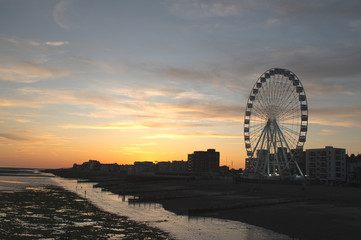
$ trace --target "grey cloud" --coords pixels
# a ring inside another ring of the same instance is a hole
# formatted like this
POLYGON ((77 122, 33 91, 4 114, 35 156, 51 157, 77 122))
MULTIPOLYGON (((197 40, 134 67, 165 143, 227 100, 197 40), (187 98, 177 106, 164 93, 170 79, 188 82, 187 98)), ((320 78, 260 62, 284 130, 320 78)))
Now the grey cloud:
POLYGON ((195 18, 204 17, 223 17, 237 15, 241 12, 243 4, 238 1, 231 1, 227 0, 223 1, 216 0, 216 1, 212 0, 208 1, 188 0, 184 0, 182 1, 173 1, 173 4, 171 8, 172 12, 177 15, 195 18))
POLYGON ((319 78, 336 77, 348 77, 361 74, 361 69, 359 66, 359 62, 361 62, 361 52, 357 47, 348 50, 338 49, 322 49, 322 47, 317 47, 303 46, 305 47, 293 48, 281 48, 269 50, 267 55, 259 56, 241 67, 245 70, 252 70, 259 69, 260 66, 265 66, 271 63, 278 65, 282 64, 291 70, 294 69, 307 75, 319 78))
POLYGON ((224 121, 235 122, 239 122, 243 117, 244 108, 243 104, 241 105, 229 105, 220 103, 217 101, 210 101, 206 102, 202 101, 186 101, 183 103, 170 103, 160 104, 161 108, 168 109, 176 114, 177 118, 188 119, 218 120, 224 121))
POLYGON ((32 62, 28 62, 24 61, 24 62, 11 63, 3 64, 0 68, 0 80, 10 81, 17 82, 23 82, 27 83, 36 82, 42 80, 66 76, 70 75, 70 71, 63 69, 58 69, 40 65, 32 62))
POLYGON ((84 63, 92 67, 93 68, 95 67, 105 71, 109 73, 114 73, 116 72, 114 67, 111 65, 104 62, 96 61, 95 61, 91 59, 78 56, 72 56, 71 59, 76 61, 79 62, 84 63))
POLYGON ((351 106, 347 107, 326 107, 314 108, 310 108, 310 114, 309 119, 310 123, 314 123, 327 126, 353 127, 361 127, 361 106, 351 106))
POLYGON ((342 79, 341 78, 339 83, 336 83, 331 81, 327 81, 324 79, 318 81, 316 80, 310 81, 306 78, 303 84, 307 93, 309 93, 315 96, 328 95, 333 94, 352 95, 355 93, 360 93, 361 91, 361 87, 359 83, 358 82, 350 81, 342 81, 342 79))
POLYGON ((66 16, 66 12, 68 9, 71 2, 71 0, 62 0, 56 5, 53 11, 53 17, 55 22, 61 27, 68 30, 71 29, 71 24, 66 16))
POLYGON ((361 5, 360 1, 356 0, 341 1, 335 0, 328 1, 318 0, 292 1, 282 0, 271 2, 275 5, 273 9, 276 13, 284 15, 309 15, 311 14, 336 16, 349 17, 360 17, 360 11, 361 5))
POLYGON ((361 75, 361 70, 360 66, 361 58, 361 52, 356 47, 345 51, 338 49, 331 50, 306 46, 293 49, 289 48, 283 48, 271 49, 260 55, 252 56, 245 56, 245 60, 230 60, 229 64, 225 64, 223 71, 229 70, 235 76, 239 75, 238 79, 234 78, 230 83, 235 85, 241 86, 243 91, 247 92, 252 88, 253 84, 263 72, 271 68, 276 67, 286 68, 292 71, 299 77, 306 88, 306 92, 313 92, 317 94, 330 93, 348 94, 359 93, 361 89, 359 82, 361 75))
POLYGON ((179 94, 180 97, 175 96, 166 102, 149 102, 145 100, 133 99, 126 100, 112 96, 107 96, 98 92, 79 90, 40 90, 32 88, 24 88, 17 91, 28 99, 26 102, 29 106, 40 106, 52 104, 87 105, 91 105, 99 109, 106 109, 114 111, 124 111, 128 114, 134 116, 152 118, 172 118, 175 114, 178 119, 195 119, 199 118, 210 119, 219 119, 226 118, 232 120, 236 119, 243 113, 243 106, 235 106, 220 103, 220 100, 210 96, 209 99, 205 98, 193 98, 191 93, 189 95, 182 93, 179 94))
POLYGON ((167 77, 185 79, 197 80, 201 80, 210 79, 211 78, 210 74, 205 72, 188 69, 172 68, 165 68, 159 70, 159 73, 167 77))
POLYGON ((335 117, 333 116, 340 117, 356 117, 361 118, 361 106, 348 106, 346 107, 328 107, 312 108, 310 109, 310 113, 315 116, 330 116, 335 117))
POLYGON ((5 133, 0 133, 0 137, 3 138, 15 141, 29 141, 30 139, 24 136, 15 134, 5 133))
POLYGON ((262 13, 264 14, 271 13, 283 16, 301 16, 318 14, 336 16, 359 17, 361 5, 360 1, 356 0, 341 1, 335 0, 328 1, 318 0, 291 1, 287 0, 276 0, 272 1, 262 0, 258 1, 238 0, 209 0, 205 1, 199 0, 184 0, 182 1, 173 1, 172 10, 175 14, 191 17, 220 17, 238 15, 247 12, 262 13))

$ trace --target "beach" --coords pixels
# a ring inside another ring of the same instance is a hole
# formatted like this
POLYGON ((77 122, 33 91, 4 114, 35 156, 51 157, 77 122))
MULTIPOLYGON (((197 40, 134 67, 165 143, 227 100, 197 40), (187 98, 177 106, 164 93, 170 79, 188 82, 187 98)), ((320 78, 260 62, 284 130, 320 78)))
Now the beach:
POLYGON ((359 239, 359 229, 361 225, 361 192, 359 188, 341 186, 301 185, 290 185, 262 182, 264 183, 237 182, 221 179, 195 179, 149 178, 127 179, 120 176, 113 176, 109 175, 103 176, 88 176, 88 181, 96 182, 96 186, 121 195, 132 195, 136 198, 129 204, 148 204, 154 202, 161 203, 166 210, 182 215, 187 215, 191 217, 211 217, 239 221, 272 230, 289 236, 296 239, 359 239))
POLYGON ((64 190, 63 188, 55 186, 47 186, 49 187, 28 188, 25 192, 4 193, 0 193, 1 200, 0 203, 0 225, 1 235, 0 239, 169 239, 167 234, 159 230, 137 222, 131 221, 124 217, 109 213, 101 210, 75 194, 64 190))
POLYGON ((50 177, 39 173, 35 170, 25 169, 0 168, 0 239, 112 239, 171 239, 168 234, 156 228, 151 227, 143 223, 133 221, 125 217, 102 210, 89 202, 86 198, 82 197, 59 186, 48 184, 52 182, 50 177))

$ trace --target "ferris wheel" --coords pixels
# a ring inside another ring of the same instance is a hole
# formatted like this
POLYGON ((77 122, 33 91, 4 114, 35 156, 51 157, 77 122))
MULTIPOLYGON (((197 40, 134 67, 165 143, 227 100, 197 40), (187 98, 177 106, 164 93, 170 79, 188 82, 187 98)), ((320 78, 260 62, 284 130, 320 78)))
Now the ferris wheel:
POLYGON ((245 147, 247 152, 246 167, 246 173, 267 176, 284 176, 297 175, 304 176, 298 163, 298 159, 302 153, 306 138, 308 127, 308 106, 305 91, 301 82, 295 74, 289 70, 278 68, 272 68, 263 73, 258 79, 251 90, 247 103, 244 120, 244 133, 245 147))

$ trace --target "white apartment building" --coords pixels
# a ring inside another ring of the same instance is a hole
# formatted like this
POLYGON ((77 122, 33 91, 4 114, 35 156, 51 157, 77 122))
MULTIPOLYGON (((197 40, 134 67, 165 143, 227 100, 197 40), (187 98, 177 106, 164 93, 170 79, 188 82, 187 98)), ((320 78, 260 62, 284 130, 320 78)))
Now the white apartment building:
POLYGON ((306 175, 308 175, 310 180, 322 182, 339 182, 346 181, 346 164, 345 149, 339 148, 334 148, 331 146, 326 146, 325 148, 317 149, 306 149, 306 175))

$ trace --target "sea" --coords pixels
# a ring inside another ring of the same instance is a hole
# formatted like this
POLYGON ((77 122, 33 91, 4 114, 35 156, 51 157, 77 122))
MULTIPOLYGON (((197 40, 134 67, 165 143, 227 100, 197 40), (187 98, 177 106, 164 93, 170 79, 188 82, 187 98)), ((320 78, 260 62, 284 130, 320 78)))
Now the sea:
POLYGON ((222 239, 233 240, 275 240, 292 239, 291 237, 277 233, 267 229, 236 221, 204 217, 191 217, 183 215, 177 215, 164 209, 161 204, 154 203, 150 204, 129 204, 128 199, 134 196, 123 196, 117 195, 99 188, 95 188, 93 183, 85 182, 74 179, 66 179, 42 172, 38 169, 10 168, 0 168, 0 192, 9 193, 27 191, 27 189, 52 185, 59 186, 84 198, 100 209, 117 215, 126 217, 131 221, 135 221, 161 230, 168 233, 172 239, 186 240, 187 239, 212 240, 217 240, 222 239))

